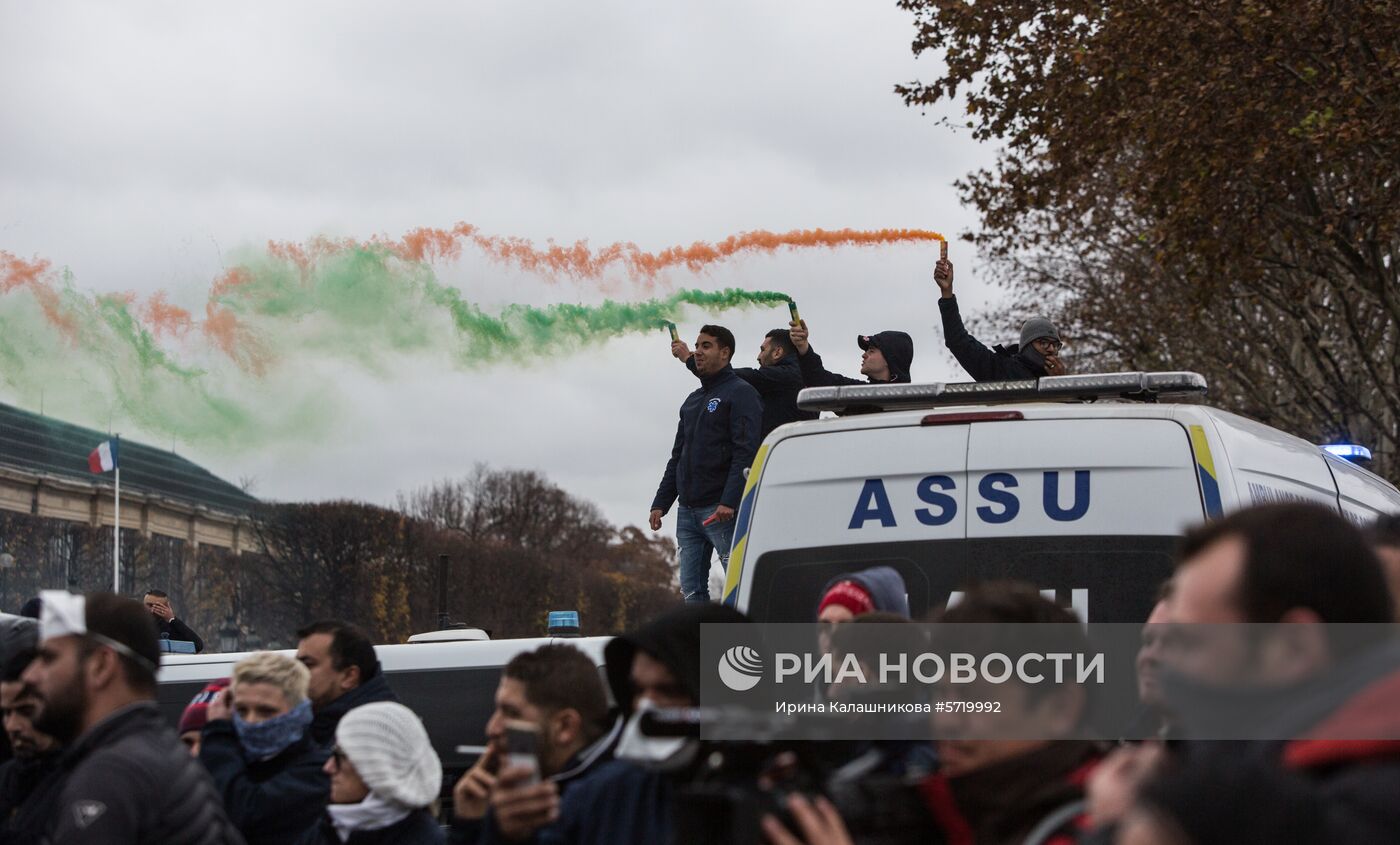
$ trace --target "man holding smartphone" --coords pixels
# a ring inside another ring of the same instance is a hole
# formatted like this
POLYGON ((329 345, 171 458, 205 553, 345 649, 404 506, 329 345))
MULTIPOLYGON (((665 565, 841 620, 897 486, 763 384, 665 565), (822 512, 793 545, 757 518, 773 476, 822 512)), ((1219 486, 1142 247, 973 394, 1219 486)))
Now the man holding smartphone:
POLYGON ((659 775, 612 757, 622 724, 610 721, 606 694, 596 664, 579 650, 567 644, 551 644, 517 656, 505 667, 496 694, 496 708, 487 726, 488 750, 454 788, 454 817, 449 841, 459 843, 531 842, 548 830, 550 841, 604 845, 620 842, 663 842, 668 840, 669 818, 659 775))

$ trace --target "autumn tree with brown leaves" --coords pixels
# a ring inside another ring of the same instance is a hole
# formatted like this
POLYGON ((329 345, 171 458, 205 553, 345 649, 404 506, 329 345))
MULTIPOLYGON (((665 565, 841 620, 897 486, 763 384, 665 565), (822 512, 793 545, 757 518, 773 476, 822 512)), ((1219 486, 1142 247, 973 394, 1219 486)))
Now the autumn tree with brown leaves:
POLYGON ((1190 369, 1205 373, 1211 384, 1211 402, 1317 441, 1349 438, 1372 446, 1375 471, 1400 481, 1400 46, 1400 2, 1315 0, 1151 3, 901 0, 916 18, 915 52, 935 51, 947 66, 939 78, 896 87, 908 105, 962 104, 974 138, 1003 145, 996 167, 971 174, 958 183, 963 199, 978 209, 983 226, 975 235, 994 278, 1012 292, 1010 314, 1048 310, 1060 319, 1082 369, 1190 369))

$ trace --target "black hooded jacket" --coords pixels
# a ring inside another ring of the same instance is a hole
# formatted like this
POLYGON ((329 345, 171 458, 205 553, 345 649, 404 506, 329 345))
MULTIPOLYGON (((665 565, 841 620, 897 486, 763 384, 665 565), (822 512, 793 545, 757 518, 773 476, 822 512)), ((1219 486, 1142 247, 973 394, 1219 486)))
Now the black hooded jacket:
POLYGON ((615 699, 624 712, 630 714, 634 697, 631 675, 633 657, 639 651, 646 653, 667 667, 694 703, 699 701, 701 668, 700 663, 700 624, 705 623, 744 623, 749 621, 745 615, 732 607, 710 603, 691 603, 667 611, 636 630, 616 637, 606 645, 604 655, 608 682, 615 699))
POLYGON ((972 378, 979 382, 1036 379, 1048 375, 1042 363, 1038 363, 1020 351, 1017 343, 1007 347, 997 346, 991 350, 969 334, 961 319, 956 297, 939 298, 939 303, 946 346, 972 378))
POLYGON ((41 842, 57 845, 231 845, 244 841, 228 818, 207 772, 180 742, 153 701, 134 704, 114 713, 89 730, 64 752, 61 767, 65 779, 47 836, 41 842))
POLYGON ((827 371, 819 354, 809 346, 807 353, 799 357, 804 386, 811 387, 872 384, 877 383, 909 383, 912 379, 910 373, 914 353, 912 339, 907 333, 896 331, 884 331, 868 337, 858 337, 858 343, 863 350, 868 344, 877 347, 883 354, 892 376, 890 382, 876 382, 872 379, 856 379, 827 371))
POLYGON ((382 701, 399 702, 386 680, 381 670, 369 680, 342 695, 315 713, 309 732, 316 745, 327 747, 333 746, 336 729, 341 718, 352 709, 365 704, 382 701))
MULTIPOLYGON (((804 386, 802 372, 797 358, 789 353, 774 364, 755 368, 733 368, 734 374, 754 388, 759 394, 763 409, 760 442, 779 426, 787 423, 818 418, 819 413, 800 410, 797 405, 797 395, 804 386)), ((691 372, 696 373, 693 355, 684 362, 691 372)))

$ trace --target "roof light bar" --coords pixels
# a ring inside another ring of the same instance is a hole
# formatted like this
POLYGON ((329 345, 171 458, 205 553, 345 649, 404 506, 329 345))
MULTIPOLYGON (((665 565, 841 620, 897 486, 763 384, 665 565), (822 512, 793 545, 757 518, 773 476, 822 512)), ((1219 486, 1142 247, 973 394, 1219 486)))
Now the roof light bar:
POLYGON ((860 385, 808 388, 799 393, 798 406, 806 410, 841 410, 855 406, 876 407, 886 410, 1013 401, 1064 401, 1116 397, 1153 401, 1162 396, 1206 393, 1207 383, 1202 375, 1191 372, 1127 372, 1046 377, 1038 379, 991 382, 860 385))
POLYGON ((1350 461, 1356 461, 1360 460, 1369 461, 1373 458, 1370 449, 1359 444, 1341 443, 1342 444, 1325 444, 1321 448, 1331 454, 1350 461))

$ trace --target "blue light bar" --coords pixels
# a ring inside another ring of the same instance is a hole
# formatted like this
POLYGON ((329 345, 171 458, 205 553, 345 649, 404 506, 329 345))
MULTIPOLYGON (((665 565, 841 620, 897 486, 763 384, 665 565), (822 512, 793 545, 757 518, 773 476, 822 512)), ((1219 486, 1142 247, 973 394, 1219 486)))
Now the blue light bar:
POLYGON ((1351 461, 1363 460, 1368 461, 1372 459, 1372 454, 1368 447, 1355 444, 1344 443, 1328 444, 1321 446, 1324 450, 1338 457, 1351 461))
POLYGON ((580 630, 579 615, 577 611, 549 611, 547 624, 549 636, 578 636, 580 630))

